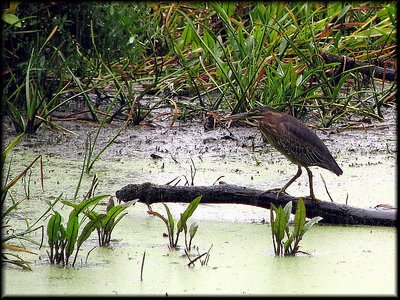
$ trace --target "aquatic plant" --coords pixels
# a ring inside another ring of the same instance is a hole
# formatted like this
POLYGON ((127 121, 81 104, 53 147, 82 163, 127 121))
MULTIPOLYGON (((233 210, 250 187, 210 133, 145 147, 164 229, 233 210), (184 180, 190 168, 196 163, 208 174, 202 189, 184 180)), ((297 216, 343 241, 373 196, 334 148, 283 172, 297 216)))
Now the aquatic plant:
POLYGON ((79 230, 82 223, 78 218, 80 213, 86 211, 86 215, 89 207, 98 204, 100 200, 104 199, 108 195, 102 195, 84 199, 81 203, 77 204, 67 201, 63 201, 63 203, 75 208, 70 212, 66 227, 62 222, 62 217, 59 212, 55 211, 47 225, 47 230, 48 244, 50 248, 50 252, 48 252, 49 259, 51 264, 61 264, 64 266, 69 266, 69 260, 75 249, 75 258, 71 265, 75 265, 77 255, 83 242, 88 239, 91 233, 97 228, 100 217, 90 221, 84 227, 79 236, 79 230))
POLYGON ((88 215, 92 222, 96 223, 96 228, 98 235, 98 240, 99 246, 104 246, 109 245, 111 239, 111 235, 115 227, 119 222, 128 212, 122 213, 124 210, 136 202, 138 200, 129 201, 119 205, 115 205, 113 198, 114 197, 110 197, 107 205, 105 214, 101 214, 92 210, 88 215))
POLYGON ((297 204, 294 220, 294 228, 289 227, 290 216, 292 209, 292 203, 290 200, 283 209, 281 205, 277 208, 272 204, 270 209, 271 227, 272 237, 275 256, 294 256, 299 250, 299 244, 306 232, 315 224, 322 220, 322 217, 315 217, 311 219, 306 223, 306 211, 303 199, 299 197, 297 204), (274 213, 276 214, 274 219, 274 213), (286 241, 285 238, 285 233, 286 235, 286 241))
POLYGON ((147 212, 161 219, 165 224, 168 230, 169 246, 170 249, 176 249, 178 246, 178 241, 180 233, 184 230, 185 240, 185 246, 187 251, 190 251, 192 241, 196 233, 198 228, 198 224, 196 222, 192 223, 189 229, 189 242, 187 236, 188 230, 187 226, 187 222, 190 217, 196 209, 202 198, 202 194, 193 200, 188 206, 182 214, 176 226, 176 236, 174 239, 175 225, 175 221, 167 205, 163 203, 164 206, 167 213, 167 217, 164 216, 157 212, 151 210, 147 212))
POLYGON ((84 199, 81 203, 77 204, 69 201, 61 201, 74 209, 70 212, 66 228, 62 222, 62 216, 56 210, 48 222, 47 229, 48 242, 50 250, 48 253, 49 259, 51 264, 61 264, 64 266, 75 265, 76 259, 79 251, 84 241, 88 239, 93 231, 96 230, 98 234, 98 242, 99 246, 104 246, 109 245, 111 239, 111 235, 115 227, 119 222, 127 213, 120 214, 135 201, 130 201, 119 205, 115 205, 112 195, 109 199, 106 209, 106 213, 98 213, 94 209, 100 201, 109 196, 107 195, 101 195, 84 199), (72 264, 69 263, 69 259, 75 250, 75 255, 72 264), (80 229, 86 219, 90 219, 81 230, 80 229), (77 219, 81 212, 84 216, 81 220, 77 219), (92 205, 93 209, 89 209, 92 205))

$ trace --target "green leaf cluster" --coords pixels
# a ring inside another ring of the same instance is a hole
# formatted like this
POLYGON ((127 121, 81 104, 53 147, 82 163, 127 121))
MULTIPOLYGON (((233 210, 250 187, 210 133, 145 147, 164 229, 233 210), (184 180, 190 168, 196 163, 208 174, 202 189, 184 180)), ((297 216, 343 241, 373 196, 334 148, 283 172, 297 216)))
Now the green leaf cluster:
POLYGON ((93 231, 97 229, 99 246, 109 245, 112 231, 126 213, 120 214, 133 202, 117 205, 115 205, 112 197, 110 197, 106 213, 100 213, 88 208, 94 207, 102 200, 109 196, 105 195, 101 195, 85 199, 78 204, 67 201, 63 201, 63 203, 74 208, 69 215, 68 221, 65 228, 62 222, 62 216, 56 211, 49 220, 47 227, 48 244, 50 249, 49 258, 51 264, 61 264, 66 266, 70 265, 70 257, 75 252, 75 257, 72 266, 75 265, 77 255, 84 241, 88 239, 93 231), (81 226, 86 219, 90 219, 80 231, 81 226), (81 213, 85 214, 81 221, 78 219, 81 213))
POLYGON ((176 249, 178 246, 179 235, 183 230, 185 237, 185 244, 186 250, 190 251, 191 247, 192 240, 196 233, 199 225, 195 222, 191 224, 188 231, 187 222, 194 212, 198 206, 202 198, 202 194, 192 201, 181 215, 177 223, 175 221, 170 211, 169 207, 165 204, 163 204, 165 208, 167 215, 166 217, 158 212, 153 211, 149 211, 149 214, 153 215, 159 218, 164 222, 166 226, 168 231, 169 245, 170 249, 176 249), (176 224, 176 235, 174 239, 175 229, 175 222, 176 224), (187 234, 189 230, 189 241, 187 238, 187 234))
POLYGON ((290 228, 290 217, 292 209, 292 202, 287 203, 283 209, 282 206, 277 207, 272 204, 270 212, 271 220, 271 227, 273 244, 274 248, 275 256, 284 256, 295 255, 299 250, 299 244, 306 232, 315 224, 322 220, 322 217, 315 217, 311 219, 306 223, 306 210, 303 198, 298 198, 294 221, 294 227, 290 228))
POLYGON ((89 223, 92 223, 96 225, 96 229, 98 234, 98 238, 99 246, 104 246, 109 245, 111 239, 111 235, 115 227, 127 213, 123 211, 137 201, 130 201, 116 206, 112 197, 110 197, 107 207, 106 213, 100 214, 94 211, 89 214, 90 221, 87 225, 90 229, 89 223))

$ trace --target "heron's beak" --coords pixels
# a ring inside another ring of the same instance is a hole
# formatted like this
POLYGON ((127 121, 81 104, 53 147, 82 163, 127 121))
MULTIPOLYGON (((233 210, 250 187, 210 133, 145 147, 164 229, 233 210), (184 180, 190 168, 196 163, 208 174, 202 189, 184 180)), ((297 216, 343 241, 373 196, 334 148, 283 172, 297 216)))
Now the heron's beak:
POLYGON ((230 120, 247 119, 258 119, 263 118, 263 115, 256 109, 246 112, 237 114, 236 114, 225 117, 226 120, 230 120))

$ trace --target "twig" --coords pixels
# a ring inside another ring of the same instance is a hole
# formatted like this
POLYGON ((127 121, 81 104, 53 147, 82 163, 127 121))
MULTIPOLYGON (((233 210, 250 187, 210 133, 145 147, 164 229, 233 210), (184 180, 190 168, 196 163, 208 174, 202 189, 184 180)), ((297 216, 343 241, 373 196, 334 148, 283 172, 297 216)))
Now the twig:
POLYGON ((209 253, 213 246, 213 244, 212 244, 207 253, 207 255, 204 261, 203 263, 202 261, 202 265, 207 265, 209 260, 210 255, 209 254, 209 253))
POLYGON ((309 253, 301 250, 299 250, 295 253, 301 253, 309 256, 313 256, 309 253))
POLYGON ((325 181, 321 173, 320 175, 324 184, 325 189, 332 203, 333 202, 334 202, 329 192, 325 181))
POLYGON ((191 186, 194 186, 194 180, 196 172, 197 172, 193 159, 191 157, 191 162, 193 166, 193 168, 192 170, 192 166, 190 166, 191 172, 191 186))
POLYGON ((186 176, 187 175, 182 175, 185 179, 186 181, 184 185, 185 186, 189 186, 189 182, 186 176))
POLYGON ((190 261, 187 266, 190 267, 192 264, 194 267, 194 263, 199 259, 208 253, 208 252, 202 254, 198 256, 193 260, 191 260, 188 254, 186 249, 185 248, 185 253, 189 260, 190 261))
POLYGON ((88 257, 91 252, 92 251, 96 248, 98 247, 97 246, 93 247, 90 251, 88 251, 85 261, 85 265, 86 263, 87 265, 88 257))
POLYGON ((226 176, 222 175, 219 177, 218 177, 212 185, 213 186, 222 178, 226 176))
POLYGON ((173 154, 170 155, 172 160, 176 163, 178 163, 178 161, 171 155, 173 154))
POLYGON ((273 210, 271 207, 270 211, 270 215, 271 231, 272 236, 274 251, 276 257, 277 254, 277 247, 275 239, 274 230, 273 231, 274 225, 274 219, 273 210))
MULTIPOLYGON (((165 185, 169 185, 173 182, 178 179, 179 177, 180 176, 176 177, 170 181, 165 184, 165 185)), ((179 179, 178 183, 180 180, 181 179, 179 179)))
POLYGON ((142 257, 141 272, 141 277, 140 278, 142 282, 143 280, 143 274, 144 264, 146 252, 144 250, 143 259, 142 257))

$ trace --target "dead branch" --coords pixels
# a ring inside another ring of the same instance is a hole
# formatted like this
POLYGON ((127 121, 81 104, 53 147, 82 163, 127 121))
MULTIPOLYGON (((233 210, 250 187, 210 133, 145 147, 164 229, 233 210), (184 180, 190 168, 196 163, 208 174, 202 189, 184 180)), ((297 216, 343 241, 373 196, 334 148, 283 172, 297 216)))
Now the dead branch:
POLYGON ((321 53, 321 57, 323 58, 326 63, 339 62, 343 65, 343 71, 348 70, 357 69, 355 70, 370 77, 378 78, 387 80, 392 81, 396 80, 396 69, 390 68, 384 68, 377 66, 373 66, 367 63, 357 60, 342 56, 326 53, 321 53))
MULTIPOLYGON (((293 201, 293 208, 292 213, 295 213, 297 198, 286 194, 278 194, 275 192, 265 192, 260 190, 243 187, 235 185, 223 184, 208 186, 178 186, 158 185, 150 183, 145 183, 141 184, 130 184, 115 192, 119 201, 125 202, 130 200, 139 199, 139 202, 150 204, 154 203, 171 202, 189 203, 199 195, 204 195, 200 203, 217 204, 239 204, 250 205, 269 209, 273 203, 277 207, 280 205, 284 206, 288 202, 293 201)), ((360 208, 347 205, 324 201, 315 201, 307 197, 303 197, 306 208, 308 218, 319 216, 324 219, 319 223, 332 224, 364 225, 385 226, 396 226, 397 218, 397 209, 382 209, 360 208)))

